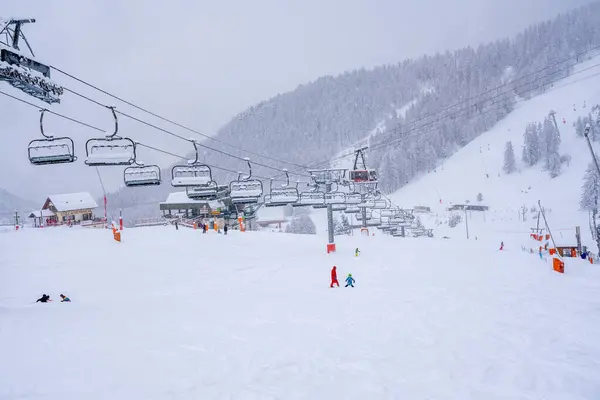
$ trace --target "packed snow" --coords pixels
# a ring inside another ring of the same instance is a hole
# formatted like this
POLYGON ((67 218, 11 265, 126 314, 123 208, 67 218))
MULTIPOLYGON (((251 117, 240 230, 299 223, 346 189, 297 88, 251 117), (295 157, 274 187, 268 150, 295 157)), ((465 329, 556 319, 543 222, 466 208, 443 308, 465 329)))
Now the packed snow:
POLYGON ((600 397, 600 313, 600 269, 581 259, 567 259, 564 276, 553 271, 549 263, 520 250, 518 241, 505 238, 505 250, 498 251, 499 238, 477 240, 399 239, 382 236, 337 238, 338 253, 326 255, 324 236, 231 231, 228 235, 169 226, 125 230, 121 244, 114 241, 110 231, 79 228, 28 228, 0 233, 0 350, 0 399, 188 399, 211 398, 252 399, 366 399, 591 399, 600 397), (337 265, 341 288, 329 288, 331 266, 337 265), (343 281, 349 272, 356 279, 355 288, 345 288, 343 281), (54 300, 51 304, 34 303, 44 292, 54 300), (73 302, 60 304, 58 294, 66 294, 73 302))

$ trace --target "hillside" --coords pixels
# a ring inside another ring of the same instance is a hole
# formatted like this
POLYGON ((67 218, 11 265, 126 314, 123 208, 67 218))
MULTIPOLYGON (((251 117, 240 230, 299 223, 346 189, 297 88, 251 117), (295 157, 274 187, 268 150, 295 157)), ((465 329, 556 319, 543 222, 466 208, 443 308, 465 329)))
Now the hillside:
MULTIPOLYGON (((285 164, 263 159, 213 141, 204 142, 215 149, 228 152, 241 157, 249 156, 255 160, 280 168, 286 167, 292 170, 303 170, 298 165, 324 165, 342 150, 361 140, 376 127, 382 127, 368 140, 373 149, 371 163, 381 171, 383 189, 390 193, 410 181, 413 177, 451 155, 500 121, 513 110, 517 97, 529 98, 544 92, 556 81, 568 75, 576 65, 585 59, 586 53, 600 45, 600 2, 557 17, 551 21, 534 25, 514 38, 501 40, 474 48, 467 48, 367 70, 363 69, 348 72, 336 77, 324 77, 256 105, 241 113, 221 129, 215 139, 294 164, 285 164), (489 90, 503 84, 502 90, 489 90), (461 106, 451 106, 462 100, 461 106), (404 140, 386 143, 399 138, 404 140)), ((164 200, 171 188, 165 184, 159 188, 139 190, 123 189, 109 196, 109 203, 114 209, 131 207, 143 197, 146 202, 164 200)), ((207 149, 202 156, 203 161, 236 171, 244 167, 243 162, 207 149)), ((253 172, 261 176, 276 176, 276 171, 256 166, 253 172)), ((232 180, 235 176, 214 171, 219 182, 232 180)), ((164 177, 171 172, 165 168, 164 177)))
POLYGON ((15 210, 18 210, 21 214, 26 213, 38 208, 42 206, 32 201, 23 199, 17 196, 12 194, 5 190, 0 188, 0 220, 13 220, 15 210))
MULTIPOLYGON (((558 241, 574 244, 575 225, 581 226, 584 245, 588 245, 596 253, 597 249, 590 236, 588 211, 580 211, 579 205, 582 189, 584 172, 592 160, 585 139, 577 135, 573 125, 579 117, 587 117, 592 111, 592 106, 600 102, 600 56, 580 64, 574 71, 574 75, 558 83, 546 93, 529 100, 517 103, 514 111, 492 129, 475 139, 452 156, 394 193, 390 197, 399 205, 409 207, 416 205, 429 205, 439 221, 447 220, 446 208, 454 204, 479 204, 476 197, 480 192, 484 198, 481 203, 491 207, 484 221, 483 215, 473 213, 470 229, 472 236, 484 237, 502 232, 507 236, 514 234, 526 239, 529 228, 537 226, 534 218, 538 213, 529 211, 541 200, 543 206, 549 210, 547 216, 552 230, 558 241), (561 135, 560 154, 570 156, 570 163, 563 163, 559 176, 552 178, 541 162, 533 166, 526 166, 521 157, 525 128, 528 123, 543 121, 551 109, 555 111, 561 135), (517 170, 510 175, 503 170, 505 143, 510 140, 513 144, 517 161, 517 170), (523 206, 528 210, 526 214, 527 221, 519 223, 519 213, 523 206)), ((464 223, 454 228, 440 227, 438 235, 448 235, 452 237, 465 237, 464 223)), ((600 147, 596 141, 594 145, 598 154, 600 147)), ((437 218, 433 217, 430 223, 434 224, 437 218)))
POLYGON ((383 236, 339 238, 337 255, 324 254, 325 237, 254 232, 232 232, 227 236, 171 227, 125 229, 122 243, 113 242, 110 232, 75 227, 2 232, 2 243, 14 250, 0 257, 0 354, 10 362, 0 363, 0 399, 213 399, 321 399, 516 399, 596 399, 600 393, 599 298, 599 271, 584 260, 567 259, 565 276, 553 272, 549 264, 513 248, 517 244, 506 238, 507 251, 497 252, 498 235, 476 241, 429 239, 397 239, 383 236), (328 288, 331 265, 337 265, 340 281, 352 272, 355 288, 328 288), (34 303, 45 292, 55 301, 46 304, 34 303), (55 249, 70 243, 69 258, 55 249), (72 303, 59 303, 60 292, 70 297, 72 303), (363 250, 359 258, 353 256, 355 246, 363 250))

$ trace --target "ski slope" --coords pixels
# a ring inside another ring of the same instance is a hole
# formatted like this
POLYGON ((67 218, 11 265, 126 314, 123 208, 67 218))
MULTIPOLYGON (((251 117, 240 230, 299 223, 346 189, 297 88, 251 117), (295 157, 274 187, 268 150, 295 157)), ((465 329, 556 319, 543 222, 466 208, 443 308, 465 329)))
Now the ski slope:
MULTIPOLYGON (((574 241, 575 226, 580 225, 584 242, 596 252, 596 247, 589 234, 588 213, 578 210, 584 172, 592 159, 584 138, 576 136, 573 124, 579 116, 587 116, 594 104, 600 104, 600 56, 577 65, 573 75, 557 83, 544 94, 527 101, 518 102, 515 110, 490 130, 475 139, 433 170, 414 180, 390 196, 395 203, 407 208, 422 205, 430 206, 439 219, 447 218, 446 209, 453 204, 463 204, 467 201, 477 205, 476 197, 479 192, 484 196, 481 204, 491 207, 484 221, 483 216, 474 213, 470 228, 472 235, 485 236, 493 232, 498 233, 526 235, 537 223, 532 217, 537 213, 527 213, 528 221, 519 223, 519 210, 523 205, 530 209, 540 200, 543 206, 548 209, 548 221, 556 238, 571 245, 574 241), (526 167, 521 160, 524 130, 527 123, 542 122, 552 108, 555 112, 561 135, 560 153, 571 155, 570 166, 564 165, 560 176, 551 179, 548 172, 543 170, 543 161, 532 167, 526 167), (513 143, 518 171, 509 176, 502 170, 505 144, 509 139, 513 143)), ((465 235, 465 228, 463 224, 453 230, 443 226, 436 230, 437 234, 453 237, 465 235)), ((600 147, 595 143, 595 152, 600 151, 600 147)))
POLYGON ((565 275, 554 273, 548 262, 509 246, 500 253, 497 236, 478 240, 400 239, 382 236, 337 238, 338 253, 327 256, 322 235, 293 235, 262 232, 232 232, 227 236, 168 226, 125 230, 122 243, 113 242, 111 232, 78 228, 50 228, 0 232, 0 399, 331 399, 600 399, 600 296, 600 269, 580 259, 567 259, 565 275), (337 264, 340 281, 350 272, 356 280, 356 288, 329 288, 330 268, 337 264), (45 305, 34 301, 46 292, 55 300, 45 305), (56 302, 61 292, 70 297, 73 303, 56 302), (353 254, 355 246, 363 251, 357 259, 353 254))

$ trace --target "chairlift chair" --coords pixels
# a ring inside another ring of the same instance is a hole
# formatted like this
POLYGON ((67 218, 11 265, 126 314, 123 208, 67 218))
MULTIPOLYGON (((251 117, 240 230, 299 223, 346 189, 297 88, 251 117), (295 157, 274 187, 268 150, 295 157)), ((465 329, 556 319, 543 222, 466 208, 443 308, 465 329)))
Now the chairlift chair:
MULTIPOLYGON (((292 206, 296 207, 319 206, 325 204, 325 193, 317 191, 317 185, 311 190, 299 192, 299 200, 292 206)), ((296 186, 298 186, 298 181, 296 186)))
MULTIPOLYGON (((136 159, 133 166, 126 167, 124 171, 124 182, 126 187, 155 186, 161 184, 161 171, 159 165, 146 165, 142 162, 136 159)), ((137 148, 136 150, 136 156, 137 154, 137 148)))
POLYGON ((44 132, 43 121, 46 110, 42 108, 40 118, 40 130, 44 139, 35 139, 30 142, 28 146, 28 157, 31 164, 36 165, 43 165, 65 163, 70 163, 75 161, 76 159, 74 152, 74 143, 72 139, 68 137, 55 137, 44 132))
MULTIPOLYGON (((218 198, 219 191, 219 187, 215 181, 211 181, 204 185, 194 186, 186 186, 186 194, 189 198, 201 200, 210 200, 218 198)), ((227 188, 227 186, 224 187, 227 188)))
POLYGON ((286 206, 289 204, 293 205, 297 203, 299 199, 299 193, 297 187, 289 187, 289 175, 286 169, 282 170, 286 175, 286 184, 285 184, 278 188, 274 188, 273 185, 274 178, 271 178, 270 183, 270 191, 269 195, 265 196, 264 200, 264 205, 267 207, 273 207, 286 206))
POLYGON ((230 190, 230 197, 233 204, 257 204, 263 193, 263 185, 260 180, 252 179, 252 171, 249 158, 245 158, 249 169, 249 175, 242 179, 242 173, 238 172, 238 180, 230 182, 229 188, 230 190))
POLYGON ((114 117, 115 127, 114 133, 108 135, 104 138, 95 138, 89 139, 86 143, 86 153, 87 157, 85 164, 89 166, 107 166, 130 165, 134 163, 136 157, 135 150, 135 142, 131 139, 117 136, 118 130, 118 122, 116 113, 114 107, 108 107, 111 111, 114 117))
POLYGON ((357 214, 361 212, 360 208, 355 205, 348 205, 346 209, 343 211, 347 214, 357 214))
POLYGON ((354 205, 359 204, 362 202, 362 195, 359 193, 347 193, 346 196, 346 203, 350 205, 354 205))
POLYGON ((171 173, 172 177, 171 184, 174 187, 186 187, 209 186, 213 181, 211 168, 207 165, 203 164, 199 162, 199 153, 196 140, 190 140, 194 146, 195 152, 195 160, 188 160, 187 165, 175 165, 172 169, 171 173))

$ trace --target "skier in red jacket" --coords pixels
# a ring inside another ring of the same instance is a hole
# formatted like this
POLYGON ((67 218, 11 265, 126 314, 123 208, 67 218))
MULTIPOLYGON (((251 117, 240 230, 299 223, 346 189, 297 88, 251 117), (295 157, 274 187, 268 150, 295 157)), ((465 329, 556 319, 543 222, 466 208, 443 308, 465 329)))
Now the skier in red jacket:
POLYGON ((330 287, 333 288, 333 285, 336 283, 339 288, 339 283, 337 277, 336 265, 335 267, 334 265, 331 271, 331 283, 330 287))

